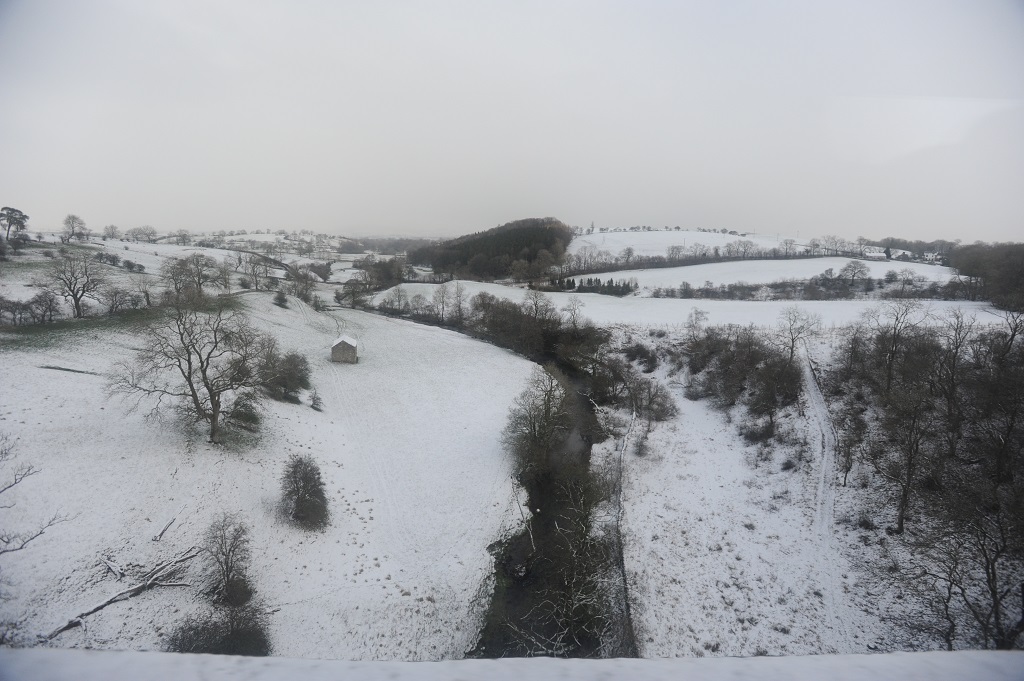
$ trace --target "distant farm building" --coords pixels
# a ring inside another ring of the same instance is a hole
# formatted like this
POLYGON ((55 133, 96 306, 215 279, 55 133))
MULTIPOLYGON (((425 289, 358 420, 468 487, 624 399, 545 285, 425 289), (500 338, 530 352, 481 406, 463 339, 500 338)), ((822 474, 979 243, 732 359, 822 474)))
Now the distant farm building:
POLYGON ((331 361, 335 362, 354 363, 358 363, 358 345, 356 340, 348 336, 343 335, 332 344, 331 361))

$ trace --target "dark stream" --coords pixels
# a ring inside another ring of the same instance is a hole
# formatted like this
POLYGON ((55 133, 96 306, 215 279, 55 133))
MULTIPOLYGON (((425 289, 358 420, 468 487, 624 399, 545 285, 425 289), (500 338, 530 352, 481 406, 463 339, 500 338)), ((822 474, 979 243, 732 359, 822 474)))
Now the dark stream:
POLYGON ((491 658, 533 655, 572 657, 637 657, 637 652, 628 610, 619 540, 616 531, 596 539, 591 531, 592 506, 606 496, 592 478, 590 467, 591 446, 600 432, 591 402, 586 396, 586 380, 570 366, 559 366, 575 389, 570 391, 575 425, 560 447, 552 452, 546 465, 523 476, 519 481, 527 492, 529 508, 525 530, 490 548, 495 556, 495 589, 477 647, 469 656, 491 658))

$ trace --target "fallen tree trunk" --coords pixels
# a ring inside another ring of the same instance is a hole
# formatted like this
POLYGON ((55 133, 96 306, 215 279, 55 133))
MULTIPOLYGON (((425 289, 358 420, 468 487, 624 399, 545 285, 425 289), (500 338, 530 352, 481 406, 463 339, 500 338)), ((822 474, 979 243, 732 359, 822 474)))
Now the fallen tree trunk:
POLYGON ((160 541, 165 533, 176 519, 179 514, 184 510, 185 506, 184 503, 177 513, 168 521, 160 532, 151 539, 154 541, 160 541))
POLYGON ((118 578, 118 580, 122 579, 125 575, 124 569, 117 565, 111 560, 109 560, 101 556, 99 560, 108 568, 108 570, 118 578))
POLYGON ((101 603, 69 619, 66 623, 49 634, 46 639, 51 640, 63 632, 81 625, 84 618, 101 610, 112 604, 135 596, 143 592, 158 586, 190 586, 186 583, 160 581, 167 577, 180 565, 199 556, 200 550, 193 547, 176 558, 162 563, 144 575, 140 582, 112 596, 101 603))

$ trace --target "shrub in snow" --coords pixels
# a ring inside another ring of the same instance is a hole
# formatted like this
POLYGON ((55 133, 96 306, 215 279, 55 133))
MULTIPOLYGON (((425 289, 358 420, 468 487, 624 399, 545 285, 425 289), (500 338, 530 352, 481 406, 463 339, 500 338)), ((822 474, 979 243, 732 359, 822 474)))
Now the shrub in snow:
POLYGON ((645 373, 653 372, 658 367, 658 357, 656 351, 647 347, 641 343, 636 342, 625 348, 623 352, 628 360, 632 362, 639 361, 645 373))
POLYGON ((237 608, 230 608, 217 612, 189 616, 171 633, 165 646, 167 652, 256 656, 268 656, 271 651, 270 641, 266 631, 266 617, 261 609, 251 606, 237 608))
POLYGON ((311 372, 308 360, 305 356, 297 352, 289 352, 283 355, 278 352, 276 345, 266 349, 259 368, 261 384, 275 399, 297 402, 296 393, 300 390, 311 388, 310 376, 311 372))
POLYGON ((246 391, 238 395, 229 414, 230 420, 235 424, 250 430, 256 430, 261 421, 259 397, 254 391, 246 391))
POLYGON ((320 528, 327 524, 328 516, 327 502, 319 466, 307 455, 292 455, 287 462, 282 479, 282 500, 290 518, 308 529, 320 528))
POLYGON ((286 294, 282 291, 278 291, 274 297, 274 304, 280 307, 284 308, 288 307, 286 294))

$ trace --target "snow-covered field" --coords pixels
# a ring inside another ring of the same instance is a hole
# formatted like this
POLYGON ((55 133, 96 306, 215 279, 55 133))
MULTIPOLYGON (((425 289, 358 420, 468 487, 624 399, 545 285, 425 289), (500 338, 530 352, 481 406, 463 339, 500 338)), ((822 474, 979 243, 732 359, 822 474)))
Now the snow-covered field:
MULTIPOLYGON (((115 254, 121 258, 145 266, 144 274, 137 275, 153 282, 154 287, 159 287, 160 266, 170 258, 183 258, 196 253, 202 253, 220 262, 227 258, 234 259, 238 253, 230 250, 203 248, 166 243, 144 243, 112 241, 103 242, 94 240, 87 246, 72 244, 73 252, 89 254, 100 252, 115 254)), ((44 280, 51 261, 40 257, 34 248, 29 256, 22 256, 0 264, 0 295, 13 300, 27 300, 41 290, 31 284, 36 280, 44 280)), ((130 286, 131 275, 122 269, 97 263, 96 267, 106 276, 130 286)), ((47 242, 44 246, 55 252, 61 244, 47 242)), ((50 234, 52 241, 57 239, 50 234)))
MULTIPOLYGON (((885 630, 878 618, 851 608, 845 594, 858 588, 842 555, 833 547, 833 505, 834 462, 823 444, 818 421, 822 416, 806 396, 799 410, 780 419, 779 430, 787 433, 790 444, 770 452, 743 440, 729 414, 713 409, 707 401, 691 401, 684 396, 685 373, 669 374, 664 362, 655 376, 669 387, 679 415, 654 427, 641 450, 644 426, 638 422, 628 434, 595 447, 595 459, 614 468, 621 459, 624 554, 634 626, 642 658, 860 653, 886 648, 885 630)), ((652 342, 651 338, 627 328, 616 329, 617 343, 652 342)), ((681 341, 670 334, 658 342, 669 344, 681 341)))
MULTIPOLYGON (((685 281, 694 287, 700 287, 709 281, 714 285, 741 283, 755 285, 791 280, 806 280, 831 268, 836 274, 852 260, 848 258, 829 257, 821 258, 790 260, 757 260, 735 261, 666 268, 615 271, 607 274, 595 275, 603 279, 612 278, 617 280, 635 278, 642 289, 665 288, 675 288, 685 281)), ((930 282, 946 283, 956 272, 951 268, 918 263, 906 263, 895 261, 856 260, 867 267, 871 278, 882 279, 888 271, 912 270, 917 278, 930 282)))
MULTIPOLYGON (((323 413, 302 405, 268 403, 259 439, 218 447, 173 422, 155 426, 103 395, 104 373, 136 346, 133 330, 115 321, 49 334, 0 336, 0 432, 16 437, 18 458, 42 470, 9 493, 18 506, 5 512, 4 526, 28 527, 56 510, 71 516, 22 552, 4 556, 3 576, 12 599, 0 602, 3 619, 20 621, 23 638, 45 633, 125 587, 98 561, 101 557, 141 569, 195 545, 218 512, 241 512, 252 527, 255 552, 250 576, 269 617, 275 656, 356 660, 435 660, 459 658, 472 646, 489 596, 493 561, 486 548, 521 522, 518 493, 499 440, 509 406, 525 383, 533 365, 505 351, 450 331, 353 311, 318 313, 292 298, 286 311, 272 305, 266 292, 240 295, 256 324, 310 359, 323 413), (282 465, 291 453, 312 454, 323 470, 333 514, 331 525, 322 533, 304 533, 283 520, 276 506, 282 465), (332 340, 343 333, 360 341, 360 363, 344 366, 327 361, 332 340), (177 513, 177 518, 159 542, 151 539, 177 513)), ((729 415, 683 397, 684 375, 668 375, 663 364, 657 376, 672 390, 680 415, 653 428, 643 457, 636 454, 638 431, 595 447, 595 461, 614 462, 622 446, 624 555, 637 640, 644 657, 794 655, 892 650, 900 644, 874 607, 849 549, 857 543, 837 519, 836 481, 824 403, 811 384, 799 407, 782 418, 791 441, 769 454, 743 441, 729 415)), ((616 339, 649 339, 648 330, 666 330, 670 342, 695 309, 707 312, 706 324, 774 325, 788 305, 818 314, 827 328, 855 321, 878 301, 712 301, 547 293, 559 309, 579 297, 584 317, 615 330, 616 339)), ((155 650, 185 614, 207 607, 197 588, 165 587, 108 607, 52 641, 54 646, 155 650)), ((845 257, 794 261, 748 261, 609 274, 616 279, 635 276, 645 288, 801 279, 848 263, 845 257)), ((892 666, 871 667, 873 658, 840 657, 834 667, 793 658, 753 672, 730 666, 687 667, 685 675, 854 678, 872 671, 904 679, 923 669, 951 671, 940 662, 896 655, 892 666)), ((671 245, 721 245, 743 237, 772 248, 777 238, 672 231, 603 233, 579 238, 570 247, 660 255, 671 245)), ((195 251, 186 246, 117 243, 117 252, 156 273, 164 259, 195 251)), ((975 678, 1014 678, 1000 657, 952 658, 975 678)), ((907 267, 936 282, 949 277, 946 267, 867 261, 872 277, 907 267)), ((36 292, 19 273, 0 277, 0 295, 26 299, 36 292)), ((526 289, 466 281, 465 290, 521 301, 526 289)), ((924 304, 937 315, 958 307, 986 320, 987 304, 931 301, 924 304)), ((432 298, 435 284, 404 284, 407 295, 432 298)), ((337 264, 331 281, 342 281, 352 273, 350 260, 337 264)), ((437 673, 479 675, 474 664, 437 673)), ((185 577, 195 584, 201 579, 198 562, 185 577)), ((682 666, 655 672, 683 676, 682 666)), ((584 667, 559 669, 569 679, 584 667)), ((333 286, 322 285, 319 292, 328 301, 333 286)), ((74 663, 54 656, 54 669, 74 663)), ((199 249, 219 259, 230 252, 199 249)))
MULTIPOLYGON (((99 561, 101 555, 123 565, 148 566, 197 544, 214 516, 223 511, 242 513, 251 526, 254 551, 251 578, 270 615, 270 634, 276 654, 295 657, 426 660, 459 657, 474 644, 493 561, 486 548, 519 519, 515 491, 498 438, 510 403, 522 388, 532 365, 508 352, 452 332, 356 312, 318 314, 295 300, 290 311, 271 306, 269 293, 243 295, 256 324, 278 337, 281 347, 306 353, 313 367, 313 381, 325 405, 321 414, 304 405, 269 403, 259 440, 246 445, 215 447, 177 427, 148 425, 139 413, 124 415, 121 403, 103 398, 104 372, 131 353, 135 340, 130 330, 90 330, 40 337, 41 347, 4 344, 0 372, 4 392, 0 430, 17 439, 18 458, 42 470, 10 492, 17 506, 5 512, 5 527, 27 527, 56 510, 71 516, 21 552, 4 556, 4 577, 12 598, 2 604, 4 618, 20 620, 24 636, 45 633, 125 587, 99 561), (311 454, 321 465, 334 518, 322 534, 299 531, 280 518, 276 508, 282 464, 291 453, 311 454), (357 365, 331 364, 328 346, 341 332, 359 339, 361 357, 357 365), (151 539, 183 507, 161 542, 151 539)), ((165 587, 109 607, 86 618, 86 625, 61 634, 52 645, 105 648, 160 649, 161 639, 187 612, 204 606, 196 588, 165 587)), ((186 578, 198 580, 198 564, 186 578)))

